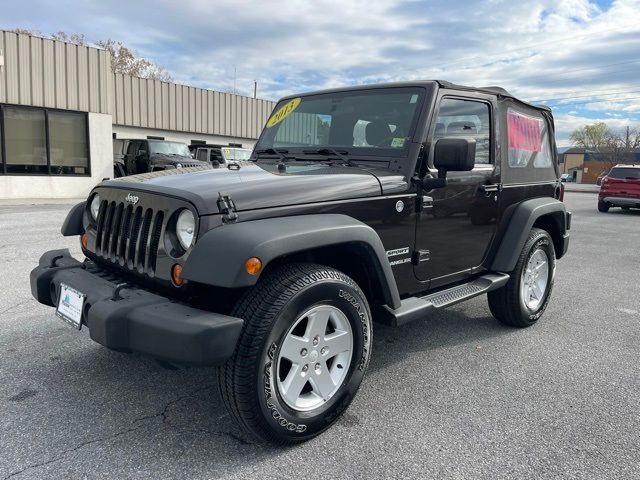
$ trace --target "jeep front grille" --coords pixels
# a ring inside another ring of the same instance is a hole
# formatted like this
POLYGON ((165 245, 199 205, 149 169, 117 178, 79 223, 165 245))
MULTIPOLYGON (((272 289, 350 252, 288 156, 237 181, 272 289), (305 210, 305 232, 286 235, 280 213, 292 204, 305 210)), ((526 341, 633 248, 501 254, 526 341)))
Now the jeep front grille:
POLYGON ((164 211, 156 211, 152 209, 121 202, 102 200, 97 219, 95 254, 100 257, 142 274, 154 275, 159 244, 164 218, 164 211))

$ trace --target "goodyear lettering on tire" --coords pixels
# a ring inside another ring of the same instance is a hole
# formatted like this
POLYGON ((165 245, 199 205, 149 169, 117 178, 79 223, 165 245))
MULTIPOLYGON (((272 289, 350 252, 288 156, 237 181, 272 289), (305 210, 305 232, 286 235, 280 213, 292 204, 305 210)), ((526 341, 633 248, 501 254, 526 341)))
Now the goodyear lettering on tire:
POLYGON ((285 104, 281 107, 273 114, 269 120, 266 125, 267 128, 271 128, 281 122, 292 112, 297 108, 301 101, 301 98, 294 98, 285 104))

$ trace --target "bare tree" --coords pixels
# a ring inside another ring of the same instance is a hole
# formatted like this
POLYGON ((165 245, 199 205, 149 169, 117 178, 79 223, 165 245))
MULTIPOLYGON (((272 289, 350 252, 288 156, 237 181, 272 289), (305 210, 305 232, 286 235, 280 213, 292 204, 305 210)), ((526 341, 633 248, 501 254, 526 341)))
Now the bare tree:
POLYGON ((136 53, 127 47, 121 42, 117 42, 111 39, 95 42, 98 46, 110 52, 111 56, 111 66, 113 72, 118 73, 126 74, 139 77, 164 81, 172 81, 172 77, 165 68, 150 60, 136 56, 136 53))
POLYGON ((51 34, 52 39, 68 43, 84 46, 88 44, 85 34, 79 34, 75 33, 71 34, 68 34, 60 30, 59 32, 51 34))
MULTIPOLYGON (((145 78, 170 82, 174 80, 169 72, 162 66, 151 60, 139 56, 132 50, 122 43, 111 39, 96 41, 95 45, 110 52, 112 72, 145 78)), ((84 34, 73 33, 71 34, 62 31, 50 34, 49 38, 60 41, 77 45, 86 46, 90 43, 84 34)), ((17 28, 11 31, 19 34, 23 34, 33 36, 43 36, 41 33, 30 30, 17 28)))

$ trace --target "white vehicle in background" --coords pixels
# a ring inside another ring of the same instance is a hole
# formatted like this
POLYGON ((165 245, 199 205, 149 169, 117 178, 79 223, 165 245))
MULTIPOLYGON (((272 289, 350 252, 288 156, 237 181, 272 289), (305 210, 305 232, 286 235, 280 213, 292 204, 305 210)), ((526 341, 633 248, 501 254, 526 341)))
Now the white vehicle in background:
POLYGON ((190 148, 195 159, 208 162, 215 167, 220 165, 224 165, 230 162, 245 161, 249 160, 252 152, 251 149, 229 146, 206 144, 208 145, 191 145, 190 148))

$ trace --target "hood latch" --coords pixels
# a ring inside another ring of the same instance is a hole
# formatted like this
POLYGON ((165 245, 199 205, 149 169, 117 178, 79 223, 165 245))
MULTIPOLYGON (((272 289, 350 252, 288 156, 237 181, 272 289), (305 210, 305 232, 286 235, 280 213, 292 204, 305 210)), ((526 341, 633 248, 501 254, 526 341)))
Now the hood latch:
POLYGON ((236 206, 229 194, 223 194, 219 192, 219 196, 217 201, 217 205, 220 213, 224 214, 222 218, 223 223, 229 223, 233 222, 238 219, 238 215, 236 212, 236 206))

